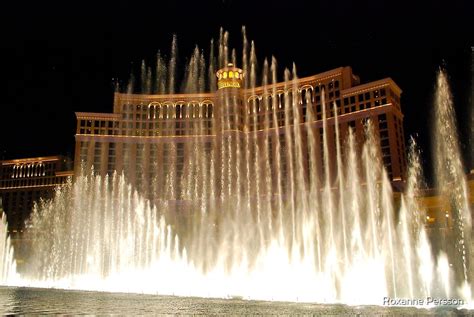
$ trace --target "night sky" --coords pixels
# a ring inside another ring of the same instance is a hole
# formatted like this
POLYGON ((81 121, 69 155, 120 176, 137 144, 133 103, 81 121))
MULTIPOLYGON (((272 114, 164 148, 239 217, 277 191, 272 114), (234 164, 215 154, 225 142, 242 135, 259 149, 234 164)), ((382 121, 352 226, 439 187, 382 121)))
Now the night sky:
POLYGON ((259 60, 274 55, 278 60, 281 70, 295 62, 300 78, 341 66, 352 66, 354 72, 360 76, 362 83, 391 76, 402 89, 402 109, 405 115, 405 138, 415 135, 423 151, 424 164, 430 167, 429 122, 436 72, 442 64, 447 70, 451 81, 464 152, 468 152, 468 121, 470 89, 470 47, 474 45, 474 6, 471 1, 423 1, 430 4, 420 5, 416 0, 406 3, 395 1, 295 1, 239 1, 235 0, 197 1, 96 1, 75 2, 63 1, 21 1, 2 3, 0 13, 0 89, 1 93, 0 132, 0 159, 62 154, 74 155, 75 111, 92 112, 113 112, 113 77, 126 82, 132 67, 139 65, 142 59, 151 59, 159 49, 168 54, 173 32, 177 34, 181 64, 190 55, 195 45, 208 49, 211 38, 218 38, 220 26, 230 32, 230 44, 240 50, 242 25, 246 25, 248 38, 255 41, 259 60))

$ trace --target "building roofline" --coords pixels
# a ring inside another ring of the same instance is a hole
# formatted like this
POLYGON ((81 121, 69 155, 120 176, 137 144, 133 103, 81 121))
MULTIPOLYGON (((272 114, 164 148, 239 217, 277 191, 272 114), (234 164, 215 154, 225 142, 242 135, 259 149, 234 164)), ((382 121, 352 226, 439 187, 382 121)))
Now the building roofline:
MULTIPOLYGON (((299 78, 295 81, 300 85, 304 85, 306 83, 316 82, 325 80, 336 76, 341 75, 346 68, 351 68, 348 66, 344 66, 346 67, 341 67, 337 68, 310 76, 299 78)), ((291 88, 293 80, 291 80, 287 82, 279 82, 275 84, 271 84, 266 86, 267 87, 267 91, 275 88, 278 89, 282 89, 286 86, 291 88)), ((265 86, 259 86, 252 89, 253 88, 246 89, 246 93, 258 93, 264 90, 265 86)))
POLYGON ((67 157, 60 155, 56 155, 58 156, 44 156, 40 157, 22 158, 18 159, 4 160, 0 161, 0 164, 3 165, 19 164, 30 163, 40 162, 55 161, 60 160, 67 157))
POLYGON ((74 172, 73 170, 69 170, 67 171, 57 171, 55 172, 55 176, 74 176, 74 172))
POLYGON ((379 86, 381 87, 386 86, 390 86, 394 89, 396 93, 401 94, 402 92, 401 88, 389 77, 375 81, 370 82, 342 90, 341 89, 341 94, 344 95, 352 95, 358 93, 363 92, 367 90, 372 90, 375 86, 379 86))
MULTIPOLYGON (((195 99, 199 100, 208 99, 211 101, 215 98, 215 93, 209 93, 177 94, 133 94, 114 92, 114 98, 115 102, 124 100, 129 101, 142 101, 146 100, 147 102, 160 101, 171 101, 169 102, 184 101, 189 102, 190 99, 195 99)), ((297 78, 297 83, 301 84, 308 82, 320 81, 340 75, 346 68, 350 68, 349 66, 345 66, 329 70, 315 75, 299 78, 297 78)), ((288 83, 283 81, 275 84, 266 85, 267 89, 280 88, 284 88, 286 84, 291 86, 291 79, 288 83)), ((243 89, 244 93, 248 93, 259 92, 265 89, 264 85, 253 88, 243 89)))
POLYGON ((115 100, 137 100, 158 101, 156 102, 163 101, 173 101, 188 100, 194 98, 199 100, 206 99, 215 99, 215 93, 211 93, 207 92, 208 93, 176 94, 132 94, 115 92, 114 94, 115 100))
MULTIPOLYGON (((141 102, 149 104, 155 102, 168 103, 166 102, 177 103, 189 103, 195 101, 200 103, 206 100, 213 103, 216 97, 216 92, 208 93, 180 94, 131 94, 115 92, 114 97, 114 114, 109 114, 82 113, 76 112, 76 117, 83 116, 88 118, 109 119, 113 120, 120 117, 112 116, 118 114, 116 107, 125 101, 134 102, 141 102)), ((341 90, 341 96, 347 96, 354 95, 363 92, 373 90, 379 87, 389 86, 396 94, 401 95, 402 89, 389 77, 362 84, 341 90)), ((352 75, 352 68, 349 66, 343 66, 310 76, 295 79, 298 86, 312 85, 313 86, 319 82, 324 81, 343 74, 348 71, 352 75)), ((275 89, 279 91, 286 90, 292 88, 292 80, 288 82, 279 82, 275 84, 271 84, 266 86, 260 86, 253 88, 242 89, 242 93, 246 96, 265 93, 275 89)))
POLYGON ((96 118, 100 120, 108 119, 112 120, 116 120, 121 118, 120 114, 112 113, 104 113, 84 112, 75 112, 77 119, 82 119, 80 118, 89 119, 94 119, 96 118))

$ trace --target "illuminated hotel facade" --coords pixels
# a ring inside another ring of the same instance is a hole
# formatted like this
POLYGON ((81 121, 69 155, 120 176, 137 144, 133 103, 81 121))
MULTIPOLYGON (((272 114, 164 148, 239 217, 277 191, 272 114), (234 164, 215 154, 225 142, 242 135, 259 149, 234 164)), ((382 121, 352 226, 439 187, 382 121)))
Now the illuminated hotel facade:
MULTIPOLYGON (((125 172, 132 183, 141 188, 151 187, 150 180, 163 178, 173 164, 173 171, 178 179, 186 161, 190 158, 191 142, 200 142, 206 150, 219 145, 217 141, 222 135, 233 133, 242 138, 248 135, 267 141, 269 158, 273 158, 276 150, 273 130, 277 129, 283 143, 287 124, 309 125, 313 130, 316 153, 323 161, 323 116, 326 115, 328 147, 331 169, 335 170, 334 158, 336 154, 334 104, 337 109, 340 141, 344 143, 349 127, 354 129, 356 139, 360 145, 365 137, 364 124, 370 118, 380 143, 382 159, 390 180, 395 184, 405 179, 406 160, 402 113, 400 103, 401 90, 393 80, 389 78, 362 84, 350 67, 342 67, 294 81, 267 85, 250 89, 243 88, 241 70, 230 64, 217 72, 219 88, 213 93, 155 95, 115 93, 113 113, 76 113, 77 123, 74 173, 93 168, 94 172, 103 176, 115 172, 125 172), (289 94, 297 100, 290 111, 281 106, 283 99, 289 94), (327 107, 324 114, 323 103, 327 107)), ((322 170, 320 162, 317 167, 322 170)), ((275 163, 272 159, 272 170, 275 163)), ((163 179, 161 185, 166 186, 163 179)))
POLYGON ((57 186, 65 184, 73 175, 72 164, 68 158, 63 156, 49 156, 45 157, 26 158, 0 161, 0 196, 3 208, 7 216, 10 233, 20 233, 24 230, 25 222, 29 217, 33 207, 34 202, 36 202, 41 198, 46 199, 51 198, 57 186))

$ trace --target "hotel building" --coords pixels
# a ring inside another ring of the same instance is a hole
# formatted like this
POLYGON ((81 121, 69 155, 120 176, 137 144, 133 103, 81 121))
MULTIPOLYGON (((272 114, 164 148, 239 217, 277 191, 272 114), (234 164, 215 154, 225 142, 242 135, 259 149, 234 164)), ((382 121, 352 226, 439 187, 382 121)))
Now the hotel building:
MULTIPOLYGON (((222 143, 218 141, 223 135, 233 134, 243 138, 249 135, 263 140, 268 136, 267 143, 271 168, 275 168, 273 159, 276 150, 273 130, 277 129, 280 136, 280 147, 284 147, 286 126, 309 125, 314 132, 315 152, 323 161, 323 115, 327 117, 327 139, 331 170, 335 170, 334 159, 336 152, 334 125, 336 108, 341 142, 346 138, 349 127, 353 127, 359 146, 365 137, 364 124, 369 118, 372 122, 380 144, 381 155, 389 177, 394 184, 400 182, 405 178, 406 164, 403 118, 400 103, 401 90, 392 79, 387 78, 368 83, 361 84, 358 76, 353 74, 351 67, 342 67, 312 76, 289 82, 284 82, 248 89, 244 88, 242 70, 230 64, 217 72, 217 90, 211 93, 155 95, 115 93, 113 113, 94 113, 76 112, 77 122, 75 157, 75 173, 92 168, 96 174, 104 175, 124 171, 131 182, 140 188, 150 187, 151 180, 162 178, 161 185, 165 186, 164 176, 172 169, 178 179, 186 162, 191 156, 193 142, 201 142, 206 152, 222 143), (281 105, 288 96, 296 101, 290 110, 281 105)), ((285 169, 285 158, 281 158, 282 169, 285 169)), ((311 155, 306 149, 305 156, 311 155)), ((307 134, 304 142, 308 142, 307 134)))
POLYGON ((9 230, 12 233, 19 233, 23 232, 25 221, 28 219, 33 207, 34 202, 42 198, 44 199, 51 198, 56 187, 65 183, 72 177, 73 173, 71 169, 72 163, 69 159, 63 156, 49 156, 47 157, 41 157, 7 160, 0 161, 0 198, 8 220, 9 230))

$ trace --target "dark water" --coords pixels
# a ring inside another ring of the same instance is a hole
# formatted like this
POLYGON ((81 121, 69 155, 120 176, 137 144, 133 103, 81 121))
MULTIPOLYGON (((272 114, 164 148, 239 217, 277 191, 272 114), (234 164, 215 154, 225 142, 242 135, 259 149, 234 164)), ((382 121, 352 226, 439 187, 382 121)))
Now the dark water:
POLYGON ((413 308, 369 306, 357 307, 342 305, 329 305, 277 302, 247 301, 235 299, 210 299, 132 294, 110 293, 23 288, 0 287, 0 313, 4 315, 13 314, 60 314, 75 315, 79 314, 94 315, 194 315, 303 315, 332 316, 336 315, 351 316, 451 316, 472 316, 474 312, 448 307, 432 309, 421 309, 413 308))

